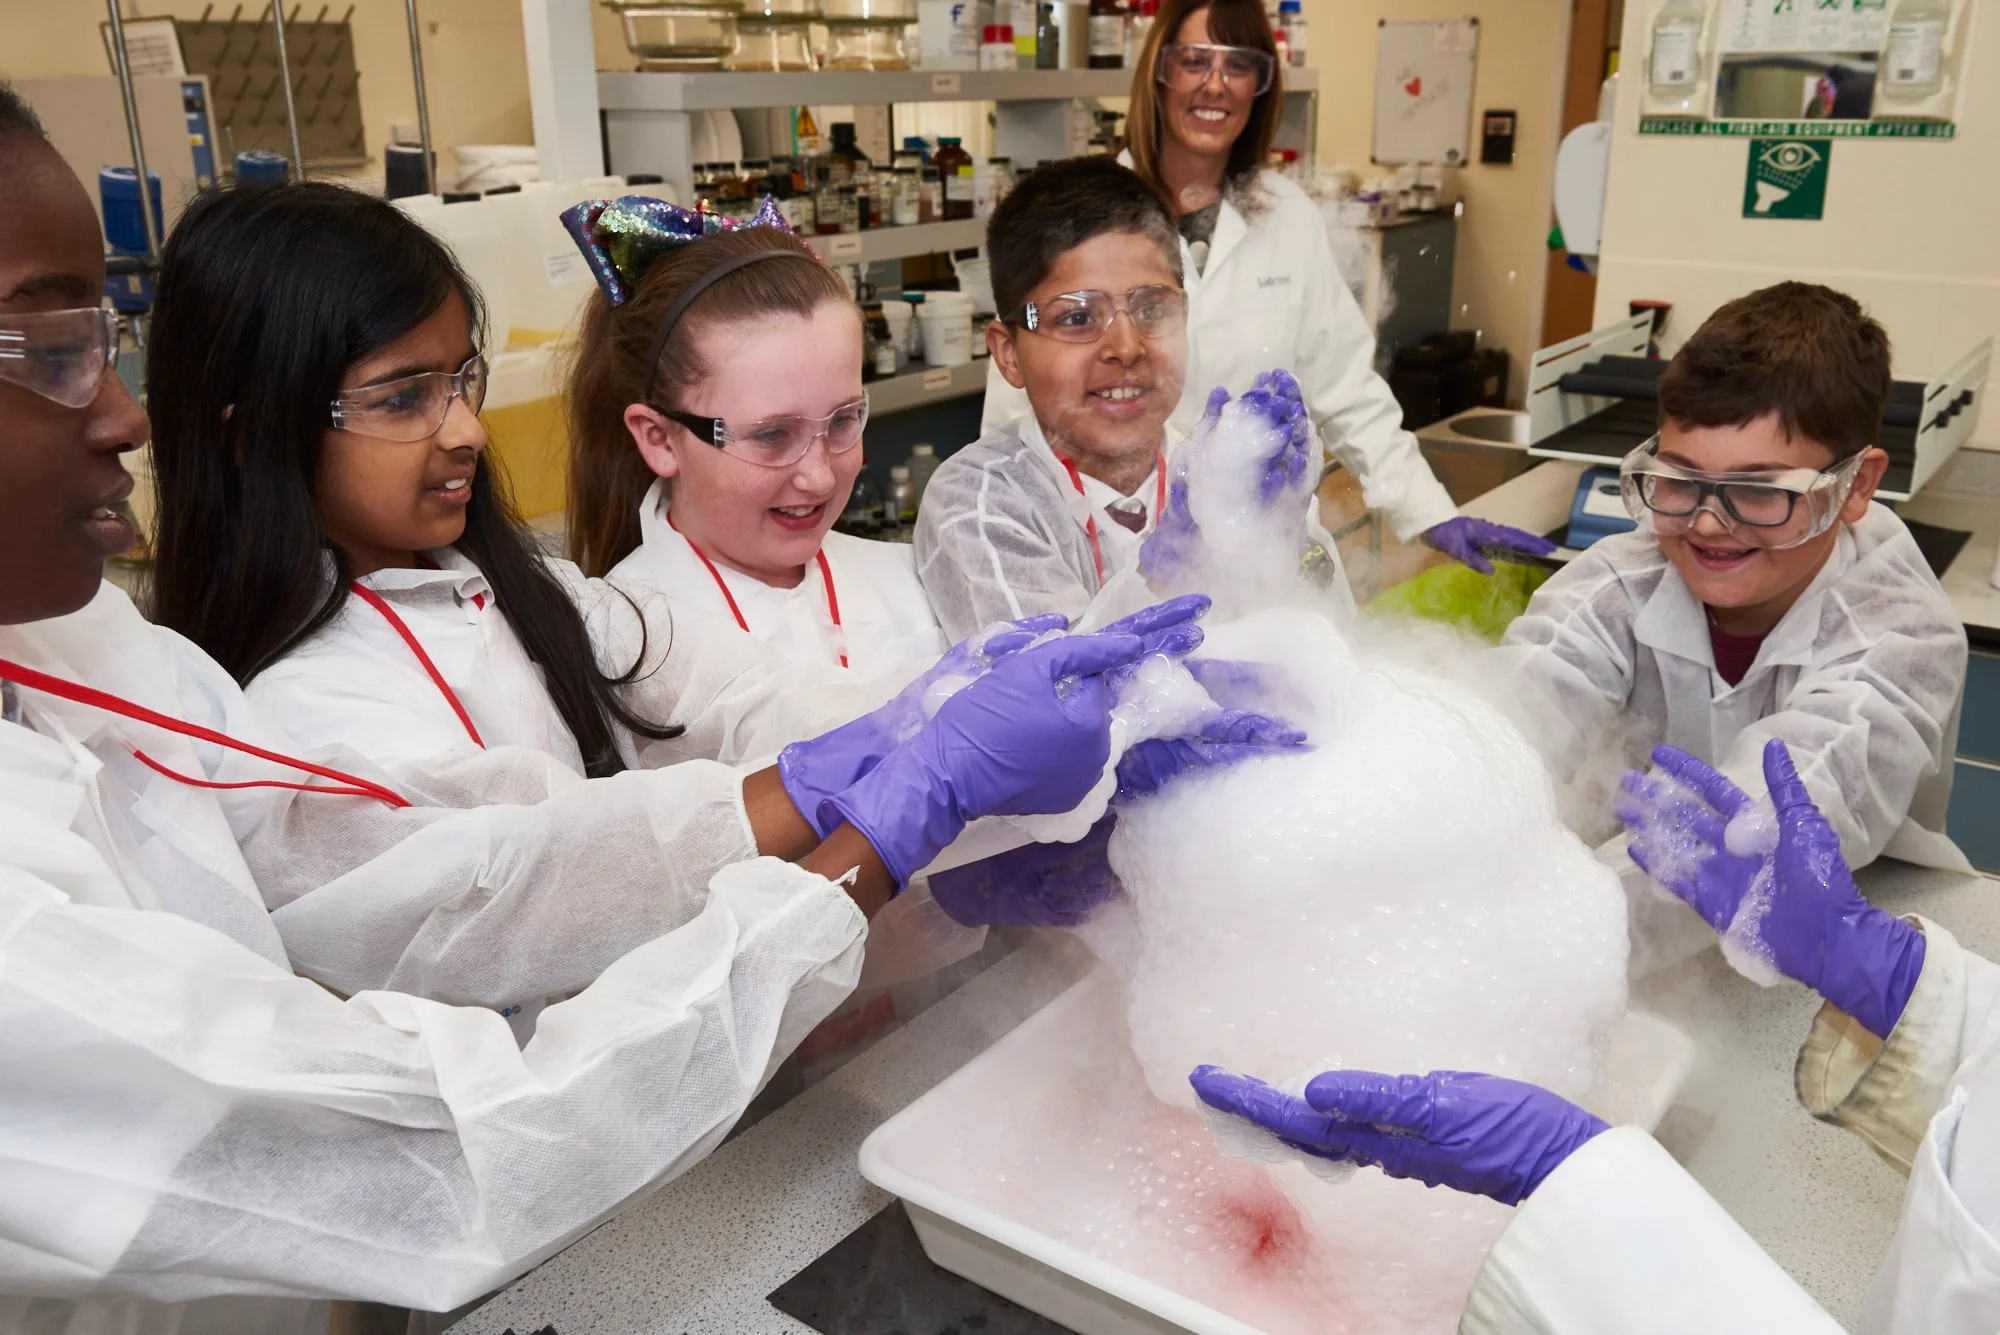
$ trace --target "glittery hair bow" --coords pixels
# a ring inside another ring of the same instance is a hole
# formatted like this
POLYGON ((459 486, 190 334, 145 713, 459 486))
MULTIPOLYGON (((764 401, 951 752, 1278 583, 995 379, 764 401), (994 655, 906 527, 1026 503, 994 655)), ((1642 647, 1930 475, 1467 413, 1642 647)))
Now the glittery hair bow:
POLYGON ((775 198, 767 196, 751 219, 738 221, 701 211, 691 211, 652 196, 630 195, 613 200, 588 200, 562 211, 561 221, 581 251, 595 279, 615 308, 635 292, 644 273, 660 255, 717 233, 749 227, 768 227, 791 233, 775 198))

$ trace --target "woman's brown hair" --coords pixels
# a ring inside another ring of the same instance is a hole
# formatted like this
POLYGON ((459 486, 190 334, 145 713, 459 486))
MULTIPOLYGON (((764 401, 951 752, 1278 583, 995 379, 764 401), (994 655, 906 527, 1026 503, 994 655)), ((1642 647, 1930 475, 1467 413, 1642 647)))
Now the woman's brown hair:
POLYGON ((852 305, 852 297, 840 275, 820 263, 801 239, 773 228, 756 227, 719 234, 665 254, 653 262, 628 300, 614 308, 600 290, 590 296, 569 373, 565 408, 569 438, 569 547, 571 557, 588 576, 602 576, 640 545, 639 505, 656 478, 641 456, 622 418, 627 406, 643 401, 651 366, 646 365, 660 322, 688 287, 720 263, 759 251, 796 251, 813 263, 754 262, 718 280, 697 298, 666 342, 653 377, 655 407, 678 407, 677 398, 707 373, 694 351, 696 333, 713 322, 780 315, 808 316, 827 301, 852 305))
POLYGON ((1207 9, 1210 39, 1214 44, 1249 48, 1270 54, 1274 63, 1272 86, 1253 101, 1247 125, 1233 144, 1225 171, 1224 187, 1240 189, 1250 184, 1266 164, 1283 109, 1283 65, 1277 62, 1277 45, 1260 0, 1163 0, 1135 66, 1126 127, 1126 146, 1136 173, 1170 202, 1176 213, 1189 212, 1173 199, 1158 171, 1161 128, 1161 88, 1156 72, 1163 47, 1177 41, 1179 31, 1191 15, 1207 9))

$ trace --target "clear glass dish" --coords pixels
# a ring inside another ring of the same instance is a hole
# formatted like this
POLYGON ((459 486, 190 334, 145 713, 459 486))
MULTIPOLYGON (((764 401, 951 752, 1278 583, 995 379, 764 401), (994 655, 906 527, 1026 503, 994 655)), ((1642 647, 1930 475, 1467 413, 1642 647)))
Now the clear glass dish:
POLYGON ((910 68, 905 41, 904 25, 900 22, 870 21, 843 21, 829 19, 826 24, 829 42, 823 67, 829 70, 906 70, 910 68))
POLYGON ((737 23, 737 49, 722 61, 722 69, 736 71, 805 72, 817 69, 811 48, 808 22, 803 20, 773 22, 746 16, 737 23))
POLYGON ((678 0, 674 3, 635 4, 618 0, 606 0, 606 6, 620 15, 628 48, 648 70, 662 70, 715 68, 735 50, 737 17, 741 7, 740 0, 705 3, 700 0, 678 0))
POLYGON ((821 0, 821 14, 828 23, 856 23, 860 22, 903 25, 918 22, 916 0, 821 0))

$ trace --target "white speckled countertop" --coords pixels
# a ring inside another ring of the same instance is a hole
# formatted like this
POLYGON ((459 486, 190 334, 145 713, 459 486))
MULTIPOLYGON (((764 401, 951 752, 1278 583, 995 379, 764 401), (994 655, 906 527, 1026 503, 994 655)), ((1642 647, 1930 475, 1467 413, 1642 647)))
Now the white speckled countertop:
MULTIPOLYGON (((797 1335, 808 1328, 771 1308, 764 1296, 879 1211, 890 1198, 860 1178, 855 1159, 864 1136, 1056 995, 1090 966, 1075 944, 1056 937, 1019 950, 722 1149, 694 1170, 569 1248, 454 1327, 454 1335, 498 1335, 509 1326, 524 1334, 553 1323, 562 1334, 797 1335)), ((1854 1324, 1896 1221, 1904 1182, 1854 1136, 1814 1122, 1794 1100, 1790 1072, 1817 1001, 1799 987, 1761 989, 1732 973, 1713 949, 1637 989, 1635 1004, 1667 1011, 1704 1041, 1704 1059, 1660 1130, 1661 1139, 1762 1245, 1844 1323, 1854 1324)), ((1879 863, 1860 878, 1870 898, 1895 912, 1922 912, 1951 928, 1969 947, 2000 958, 2000 887, 1988 879, 1879 863)))

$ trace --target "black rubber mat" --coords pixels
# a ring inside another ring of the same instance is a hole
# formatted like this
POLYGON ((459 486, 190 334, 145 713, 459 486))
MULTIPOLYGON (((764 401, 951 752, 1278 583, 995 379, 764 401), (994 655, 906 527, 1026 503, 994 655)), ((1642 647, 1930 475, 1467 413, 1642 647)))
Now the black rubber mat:
POLYGON ((1072 1331, 937 1266, 926 1256, 900 1202, 892 1203, 768 1296, 773 1306, 825 1335, 1073 1335, 1072 1331))
POLYGON ((1904 522, 1915 540, 1934 574, 1941 578, 1971 537, 1971 533, 1936 526, 1905 518, 1904 522))

